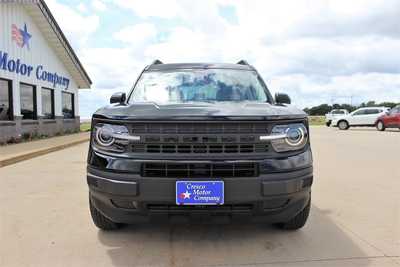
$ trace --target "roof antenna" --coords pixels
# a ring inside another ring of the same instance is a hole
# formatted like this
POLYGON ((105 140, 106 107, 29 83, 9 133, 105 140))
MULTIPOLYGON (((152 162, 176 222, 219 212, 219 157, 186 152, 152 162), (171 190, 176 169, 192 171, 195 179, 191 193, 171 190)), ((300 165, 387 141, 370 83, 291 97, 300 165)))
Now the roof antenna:
POLYGON ((245 60, 241 60, 235 64, 244 65, 249 65, 249 63, 245 60))
POLYGON ((153 61, 151 65, 157 65, 162 64, 164 63, 159 60, 157 59, 153 61))

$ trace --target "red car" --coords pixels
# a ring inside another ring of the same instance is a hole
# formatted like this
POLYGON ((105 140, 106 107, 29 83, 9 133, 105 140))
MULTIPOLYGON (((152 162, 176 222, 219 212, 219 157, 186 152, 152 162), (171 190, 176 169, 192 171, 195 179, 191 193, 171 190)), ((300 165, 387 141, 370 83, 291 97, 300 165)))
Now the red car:
POLYGON ((387 114, 380 116, 375 123, 377 130, 382 131, 383 131, 387 128, 399 128, 400 130, 400 105, 398 105, 390 110, 387 114))

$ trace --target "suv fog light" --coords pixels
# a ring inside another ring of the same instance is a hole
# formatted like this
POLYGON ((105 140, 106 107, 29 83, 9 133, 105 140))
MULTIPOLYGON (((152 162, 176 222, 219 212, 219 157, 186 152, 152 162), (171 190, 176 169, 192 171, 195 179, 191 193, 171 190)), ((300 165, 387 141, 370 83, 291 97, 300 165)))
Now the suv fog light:
POLYGON ((115 207, 116 206, 117 208, 130 209, 137 209, 138 205, 139 204, 135 201, 126 200, 120 199, 112 199, 111 201, 115 207))

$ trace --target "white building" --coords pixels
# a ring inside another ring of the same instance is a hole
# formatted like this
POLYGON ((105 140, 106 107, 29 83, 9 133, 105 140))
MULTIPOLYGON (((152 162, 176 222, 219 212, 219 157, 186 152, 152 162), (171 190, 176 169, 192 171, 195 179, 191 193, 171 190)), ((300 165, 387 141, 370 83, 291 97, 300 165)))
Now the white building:
POLYGON ((79 130, 79 120, 78 89, 91 87, 91 81, 69 43, 43 0, 8 0, 0 2, 0 142, 6 142, 14 138, 32 135, 44 135, 49 136, 69 132, 73 132, 79 130))

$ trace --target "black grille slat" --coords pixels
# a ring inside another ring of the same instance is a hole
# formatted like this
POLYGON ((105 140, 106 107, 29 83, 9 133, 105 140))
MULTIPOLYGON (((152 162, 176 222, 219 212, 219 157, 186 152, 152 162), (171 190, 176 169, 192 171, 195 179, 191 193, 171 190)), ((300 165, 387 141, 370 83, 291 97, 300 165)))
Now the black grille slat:
MULTIPOLYGON (((222 136, 221 138, 221 142, 226 143, 233 143, 237 142, 237 140, 236 136, 222 136)), ((241 140, 242 142, 242 139, 241 140)))
POLYGON ((188 145, 180 145, 178 146, 177 147, 177 153, 191 153, 192 151, 192 146, 188 145))
POLYGON ((159 145, 146 145, 146 152, 149 153, 161 153, 161 146, 159 145))
POLYGON ((269 151, 270 150, 270 146, 269 144, 265 144, 262 143, 255 145, 255 152, 258 153, 264 153, 269 151))
POLYGON ((206 136, 202 137, 201 141, 204 143, 217 143, 218 141, 218 137, 216 136, 206 136))
POLYGON ((221 145, 210 145, 209 147, 208 145, 209 153, 222 153, 223 151, 223 146, 221 145))
POLYGON ((145 138, 145 142, 147 143, 151 143, 160 142, 161 140, 162 139, 158 136, 148 136, 146 137, 145 138))
POLYGON ((207 146, 205 145, 194 145, 193 148, 192 152, 193 151, 195 153, 207 153, 207 146))
POLYGON ((145 145, 141 144, 136 144, 132 145, 132 152, 139 153, 144 153, 145 151, 145 145))
POLYGON ((197 143, 199 139, 199 137, 195 136, 184 136, 182 139, 184 143, 197 143))
POLYGON ((253 177, 257 176, 258 170, 258 163, 143 163, 142 168, 142 177, 159 177, 182 178, 214 178, 237 177, 253 177))
POLYGON ((241 146, 240 144, 240 153, 250 153, 254 152, 254 145, 246 145, 242 144, 241 146))
POLYGON ((179 142, 179 137, 175 136, 167 136, 163 138, 163 141, 167 143, 175 143, 179 142))
POLYGON ((237 145, 226 145, 225 148, 224 152, 227 153, 238 153, 239 151, 239 146, 237 145))
POLYGON ((270 152, 269 143, 262 142, 258 139, 260 135, 269 134, 272 124, 263 122, 240 122, 236 121, 234 122, 150 122, 146 123, 144 122, 133 123, 129 125, 132 134, 140 136, 141 140, 139 144, 131 144, 131 151, 135 153, 166 154, 217 154, 248 154, 255 153, 264 154, 270 152))
POLYGON ((256 141, 256 137, 254 136, 241 136, 240 138, 240 142, 247 143, 251 142, 255 142, 256 141))
POLYGON ((176 146, 174 145, 163 145, 161 146, 162 150, 161 149, 162 153, 176 153, 176 146))

